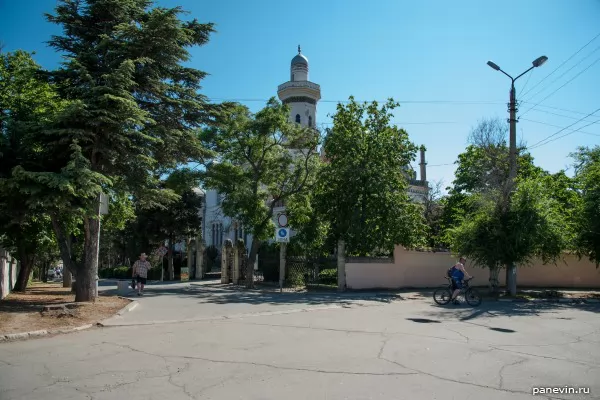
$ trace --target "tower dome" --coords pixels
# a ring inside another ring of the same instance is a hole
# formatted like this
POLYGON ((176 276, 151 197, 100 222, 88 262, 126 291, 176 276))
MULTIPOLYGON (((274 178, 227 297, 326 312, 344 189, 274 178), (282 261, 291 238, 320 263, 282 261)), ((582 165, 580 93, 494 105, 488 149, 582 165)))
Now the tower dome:
POLYGON ((299 45, 298 48, 298 54, 292 59, 291 64, 292 67, 296 65, 302 65, 308 67, 308 60, 305 56, 301 54, 301 50, 299 45))
POLYGON ((301 49, 299 44, 298 47, 298 55, 294 56, 291 62, 291 81, 308 81, 309 77, 308 75, 309 69, 308 64, 308 60, 305 56, 301 54, 301 49))

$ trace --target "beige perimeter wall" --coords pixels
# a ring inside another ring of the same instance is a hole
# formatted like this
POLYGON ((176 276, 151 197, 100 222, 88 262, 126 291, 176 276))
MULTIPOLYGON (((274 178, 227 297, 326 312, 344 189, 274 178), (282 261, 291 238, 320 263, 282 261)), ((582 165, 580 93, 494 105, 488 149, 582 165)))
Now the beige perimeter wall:
MULTIPOLYGON (((423 288, 440 286, 447 282, 444 278, 447 269, 456 262, 456 258, 449 253, 441 253, 408 251, 401 247, 397 247, 394 252, 394 261, 390 263, 346 263, 346 281, 348 289, 401 288, 423 288)), ((534 262, 532 266, 518 267, 517 284, 522 287, 600 288, 600 269, 596 269, 594 264, 586 259, 579 260, 577 256, 565 255, 563 260, 553 264, 543 265, 542 260, 534 262)), ((475 266, 467 261, 467 270, 474 278, 473 285, 478 286, 488 285, 489 271, 475 266)), ((505 270, 501 270, 499 279, 502 286, 505 282, 505 270)))

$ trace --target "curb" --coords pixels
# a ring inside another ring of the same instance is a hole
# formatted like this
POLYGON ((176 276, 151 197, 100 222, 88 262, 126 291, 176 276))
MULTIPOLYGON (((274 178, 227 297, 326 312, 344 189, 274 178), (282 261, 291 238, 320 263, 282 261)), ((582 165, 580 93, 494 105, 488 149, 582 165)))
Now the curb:
POLYGON ((10 334, 0 335, 0 342, 7 341, 23 340, 36 337, 40 337, 49 335, 70 333, 80 331, 91 328, 94 324, 88 324, 80 326, 66 329, 46 330, 42 330, 20 333, 16 333, 10 334))
MULTIPOLYGON (((115 314, 121 316, 127 312, 129 312, 136 308, 139 304, 139 302, 135 300, 128 299, 128 298, 118 296, 121 298, 125 299, 130 300, 130 303, 115 314)), ((101 321, 100 324, 102 323, 101 321)))
POLYGON ((596 304, 600 303, 600 299, 573 299, 561 298, 559 299, 499 299, 496 301, 503 302, 526 303, 550 303, 571 304, 596 304))
MULTIPOLYGON (((7 334, 0 335, 0 343, 3 342, 13 341, 39 337, 51 335, 71 333, 85 330, 90 328, 95 325, 99 326, 103 326, 102 322, 87 324, 72 328, 49 330, 40 330, 28 332, 7 334)), ((114 315, 122 315, 127 312, 131 311, 136 308, 139 303, 137 301, 118 296, 118 297, 132 301, 128 304, 114 315)))

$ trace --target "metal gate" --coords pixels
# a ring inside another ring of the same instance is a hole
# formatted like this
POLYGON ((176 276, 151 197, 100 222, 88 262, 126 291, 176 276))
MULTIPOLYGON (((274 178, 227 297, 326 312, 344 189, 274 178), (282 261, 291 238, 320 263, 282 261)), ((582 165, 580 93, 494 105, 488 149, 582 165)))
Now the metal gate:
POLYGON ((323 257, 288 256, 286 259, 286 274, 284 284, 285 288, 300 289, 337 289, 337 260, 335 256, 323 257))

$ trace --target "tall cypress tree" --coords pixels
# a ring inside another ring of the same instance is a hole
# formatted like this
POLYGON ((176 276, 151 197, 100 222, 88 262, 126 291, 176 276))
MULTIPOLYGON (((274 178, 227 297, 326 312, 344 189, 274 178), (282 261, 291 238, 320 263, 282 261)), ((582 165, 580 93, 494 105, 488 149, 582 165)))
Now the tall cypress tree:
POLYGON ((182 20, 183 9, 154 7, 150 0, 60 0, 54 15, 47 15, 47 20, 62 27, 63 35, 51 37, 50 45, 62 53, 65 60, 59 69, 50 73, 50 77, 57 85, 62 98, 68 100, 70 105, 50 132, 48 148, 54 158, 63 162, 63 167, 42 173, 30 173, 27 177, 46 187, 48 196, 59 194, 60 203, 55 201, 51 214, 63 260, 76 274, 76 301, 92 301, 96 298, 95 281, 98 266, 100 191, 109 191, 115 185, 151 206, 177 196, 166 196, 157 183, 159 176, 183 163, 200 160, 208 154, 198 139, 197 130, 212 121, 216 111, 198 91, 206 73, 181 65, 190 58, 188 47, 206 44, 214 25, 182 20), (61 232, 65 213, 82 212, 84 239, 84 254, 81 262, 74 262, 70 256, 65 232, 61 232))

